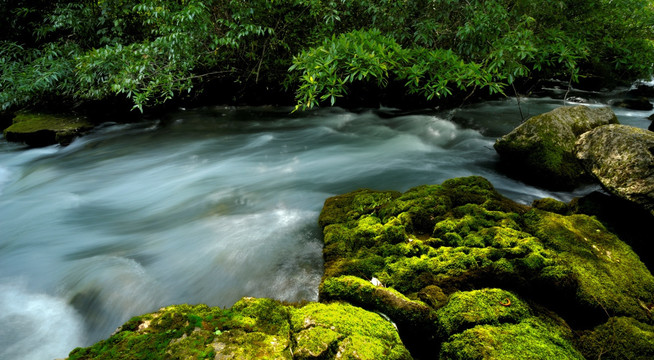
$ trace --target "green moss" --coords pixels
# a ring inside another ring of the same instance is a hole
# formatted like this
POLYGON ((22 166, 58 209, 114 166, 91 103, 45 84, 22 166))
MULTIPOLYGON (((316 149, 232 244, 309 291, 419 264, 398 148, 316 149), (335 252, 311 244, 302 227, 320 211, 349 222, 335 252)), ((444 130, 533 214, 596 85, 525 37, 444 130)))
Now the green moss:
POLYGON ((120 328, 116 334, 87 348, 79 348, 70 353, 70 359, 261 359, 349 358, 370 359, 388 358, 393 359, 410 359, 409 353, 403 346, 393 325, 378 315, 350 305, 336 303, 328 305, 314 303, 301 307, 285 306, 275 300, 265 299, 243 298, 230 309, 213 308, 203 305, 177 305, 164 308, 155 313, 133 318, 120 328))
POLYGON ((12 141, 25 142, 31 145, 39 146, 57 143, 67 144, 75 137, 93 128, 93 124, 84 118, 74 116, 32 113, 18 113, 13 120, 13 124, 4 130, 4 135, 7 140, 12 141))
POLYGON ((450 337, 448 341, 443 343, 440 354, 441 359, 475 360, 480 359, 541 359, 545 360, 556 359, 585 359, 573 346, 563 328, 553 326, 537 318, 529 318, 517 324, 508 323, 497 325, 480 325, 450 337))
POLYGON ((339 341, 343 340, 344 336, 340 333, 327 328, 318 326, 299 331, 295 336, 298 350, 297 349, 294 353, 295 358, 303 359, 332 358, 337 353, 339 341))
POLYGON ((343 276, 339 277, 326 279, 320 286, 320 296, 321 300, 338 300, 345 301, 354 305, 382 313, 393 319, 401 327, 412 328, 420 328, 413 330, 430 331, 434 329, 432 311, 427 305, 419 301, 411 300, 399 292, 393 289, 374 285, 370 282, 353 276, 343 276))
MULTIPOLYGON (((344 300, 365 308, 386 314, 403 329, 425 329, 424 331, 404 332, 403 338, 420 354, 428 354, 435 338, 443 339, 474 329, 509 329, 508 333, 526 331, 537 346, 556 341, 544 335, 531 334, 542 330, 544 315, 556 311, 577 327, 596 325, 605 313, 631 316, 647 322, 648 311, 642 306, 653 298, 654 280, 634 252, 593 218, 581 215, 566 216, 519 205, 499 195, 488 181, 478 177, 448 180, 441 185, 419 186, 389 200, 377 207, 362 212, 341 208, 342 222, 333 222, 323 228, 325 239, 325 275, 319 291, 323 300, 344 300), (537 310, 531 310, 520 298, 539 303, 537 310), (433 319, 429 312, 438 314, 431 327, 417 319, 433 319), (366 280, 378 278, 387 288, 378 288, 366 280), (539 316, 540 325, 524 322, 539 316), (511 306, 502 306, 508 297, 511 306), (499 288, 511 288, 511 293, 499 288), (489 287, 498 289, 474 290, 489 287)), ((538 203, 541 207, 565 213, 567 209, 554 199, 538 203)), ((564 334, 566 325, 555 324, 556 331, 564 334)))
POLYGON ((287 308, 276 301, 264 298, 253 298, 247 297, 242 299, 233 305, 232 311, 239 312, 241 316, 253 319, 254 323, 251 326, 261 332, 272 335, 279 335, 288 337, 290 332, 290 314, 287 308))
POLYGON ((336 223, 347 223, 352 220, 356 219, 363 214, 371 214, 376 212, 387 203, 400 195, 400 192, 390 191, 385 192, 362 189, 357 191, 342 195, 331 197, 326 200, 319 218, 319 223, 321 227, 336 223))
MULTIPOLYGON (((402 344, 398 334, 393 325, 379 315, 345 303, 332 303, 328 304, 312 303, 294 311, 291 320, 293 331, 298 334, 306 334, 306 330, 316 328, 322 328, 341 334, 337 345, 330 344, 326 347, 333 347, 337 353, 336 358, 367 359, 411 359, 410 355, 402 344)), ((296 338, 298 343, 309 349, 320 349, 325 347, 326 340, 336 338, 336 334, 328 333, 330 338, 320 338, 316 337, 301 339, 296 338)), ((312 330, 318 335, 326 332, 323 330, 312 330)))
POLYGON ((499 289, 483 289, 473 291, 461 292, 457 292, 451 295, 449 302, 443 307, 437 311, 437 320, 445 334, 448 336, 478 325, 498 325, 504 323, 517 323, 530 316, 530 310, 528 306, 513 293, 499 289))
POLYGON ((286 359, 293 359, 292 355, 291 344, 288 338, 268 334, 261 332, 247 332, 241 329, 236 329, 223 332, 215 338, 211 345, 220 358, 229 359, 273 359, 277 360, 286 359))
POLYGON ((564 216, 535 209, 525 217, 532 232, 548 246, 557 252, 560 259, 559 263, 564 264, 567 271, 572 274, 577 281, 577 297, 581 304, 617 315, 633 316, 638 319, 647 320, 647 314, 639 304, 650 301, 654 293, 654 278, 630 247, 611 233, 597 220, 585 215, 564 216))
POLYGON ((584 355, 588 359, 603 359, 607 360, 620 359, 624 359, 645 360, 654 358, 654 326, 642 323, 634 319, 626 317, 612 317, 604 324, 598 326, 594 329, 583 334, 578 341, 579 347, 584 355))
POLYGON ((198 306, 180 305, 164 308, 156 313, 145 316, 133 318, 114 335, 108 339, 97 343, 91 347, 83 349, 79 348, 72 351, 68 359, 157 359, 164 358, 167 353, 182 353, 191 354, 196 358, 213 358, 213 351, 209 344, 212 338, 211 332, 203 328, 195 327, 203 324, 203 320, 197 321, 198 315, 201 319, 216 311, 202 305, 198 306))
POLYGON ((551 198, 545 198, 541 199, 533 200, 532 207, 546 211, 552 212, 564 215, 569 212, 569 205, 561 201, 551 198))

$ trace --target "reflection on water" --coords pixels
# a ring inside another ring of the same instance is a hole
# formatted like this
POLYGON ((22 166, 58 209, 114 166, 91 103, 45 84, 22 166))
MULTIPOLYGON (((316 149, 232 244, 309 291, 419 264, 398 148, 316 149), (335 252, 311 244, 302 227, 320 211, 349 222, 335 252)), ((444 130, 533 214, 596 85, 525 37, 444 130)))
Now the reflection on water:
MULTIPOLYGON (((230 306, 242 296, 270 297, 290 301, 317 299, 317 289, 322 273, 321 236, 316 222, 325 198, 362 187, 405 190, 417 185, 439 183, 455 176, 484 175, 504 194, 524 204, 546 195, 564 200, 593 190, 585 187, 572 193, 555 193, 525 185, 499 174, 495 169, 498 158, 492 146, 496 137, 508 132, 521 122, 515 100, 505 100, 444 112, 398 115, 391 108, 355 113, 333 108, 291 116, 284 108, 210 108, 174 113, 164 118, 131 125, 109 124, 65 148, 24 149, 16 144, 0 143, 0 322, 0 358, 15 358, 19 347, 25 351, 18 357, 36 359, 64 357, 73 347, 87 345, 105 337, 130 317, 173 303, 204 303, 216 306, 230 306)), ((523 100, 523 110, 535 115, 562 105, 558 99, 523 100)), ((647 112, 619 112, 622 121, 646 128, 647 112)))

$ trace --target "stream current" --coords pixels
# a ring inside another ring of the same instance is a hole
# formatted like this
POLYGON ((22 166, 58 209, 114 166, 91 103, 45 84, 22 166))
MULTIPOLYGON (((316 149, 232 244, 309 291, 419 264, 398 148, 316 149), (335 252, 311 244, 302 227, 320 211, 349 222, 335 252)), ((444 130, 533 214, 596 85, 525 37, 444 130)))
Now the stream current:
MULTIPOLYGON (((108 123, 65 147, 56 146, 34 149, 0 140, 0 347, 0 359, 63 359, 74 347, 87 346, 106 337, 129 318, 172 304, 183 303, 228 307, 243 296, 266 297, 290 301, 317 300, 322 268, 322 241, 317 219, 325 198, 361 188, 405 190, 421 184, 436 184, 453 177, 480 175, 488 178, 503 195, 526 205, 538 198, 551 197, 566 201, 599 189, 595 186, 583 187, 571 192, 552 192, 511 179, 496 170, 499 158, 492 146, 496 138, 514 129, 522 121, 515 98, 477 104, 454 110, 403 114, 388 108, 351 112, 336 108, 289 115, 291 109, 270 107, 242 108, 210 107, 173 113, 134 124, 108 123)), ((521 99, 521 107, 526 116, 536 115, 566 104, 553 98, 521 99)), ((622 124, 647 128, 649 112, 613 108, 622 124)), ((601 100, 588 100, 588 106, 603 106, 601 100)))

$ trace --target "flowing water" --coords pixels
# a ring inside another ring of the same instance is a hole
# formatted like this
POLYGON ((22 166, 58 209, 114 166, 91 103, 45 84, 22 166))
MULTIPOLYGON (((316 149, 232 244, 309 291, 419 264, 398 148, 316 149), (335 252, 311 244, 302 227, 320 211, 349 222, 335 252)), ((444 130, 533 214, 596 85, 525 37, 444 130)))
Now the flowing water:
MULTIPOLYGON (((292 301, 317 299, 317 288, 322 273, 321 236, 316 220, 326 197, 362 188, 406 190, 421 184, 434 184, 458 176, 480 175, 489 179, 501 193, 523 204, 547 196, 566 201, 597 189, 589 186, 570 192, 553 192, 523 184, 498 173, 494 140, 521 123, 515 98, 451 110, 401 114, 388 108, 349 113, 339 108, 290 115, 287 108, 235 108, 213 107, 179 112, 135 124, 107 124, 67 147, 53 146, 34 150, 0 141, 0 343, 0 359, 51 359, 65 356, 76 346, 87 346, 107 336, 129 318, 174 303, 203 303, 226 308, 243 296, 268 297, 292 301)), ((561 99, 522 99, 522 111, 532 116, 562 105, 561 99)), ((617 110, 620 122, 646 128, 649 112, 617 110)))

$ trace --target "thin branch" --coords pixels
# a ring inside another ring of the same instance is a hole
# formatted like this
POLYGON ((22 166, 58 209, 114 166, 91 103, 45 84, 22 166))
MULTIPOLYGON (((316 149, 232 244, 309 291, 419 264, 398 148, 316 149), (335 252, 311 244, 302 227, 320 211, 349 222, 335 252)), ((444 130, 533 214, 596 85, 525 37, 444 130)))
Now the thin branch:
POLYGON ((571 89, 571 84, 573 76, 573 72, 571 72, 571 75, 568 84, 567 90, 564 96, 564 100, 563 98, 564 104, 567 99, 569 93, 571 89))
POLYGON ((514 93, 516 97, 517 103, 521 118, 521 122, 524 122, 525 120, 524 115, 522 111, 521 105, 520 98, 519 94, 518 94, 514 84, 513 81, 511 84, 514 91, 514 93))

